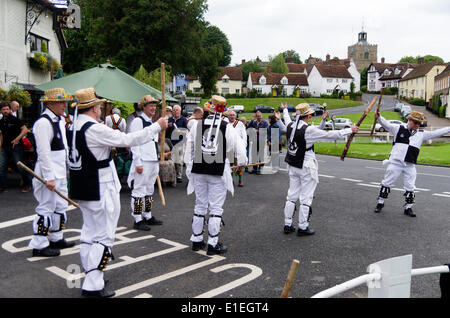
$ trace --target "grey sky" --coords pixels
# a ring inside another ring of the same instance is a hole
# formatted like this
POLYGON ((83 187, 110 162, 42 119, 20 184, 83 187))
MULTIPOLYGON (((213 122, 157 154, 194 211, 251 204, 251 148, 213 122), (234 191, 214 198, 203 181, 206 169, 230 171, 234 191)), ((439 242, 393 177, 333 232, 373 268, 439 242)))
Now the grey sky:
POLYGON ((324 0, 208 0, 209 9, 205 17, 210 23, 219 27, 227 36, 233 48, 232 65, 240 63, 242 59, 251 60, 258 56, 265 61, 268 57, 289 49, 297 50, 303 60, 310 55, 323 58, 328 53, 333 57, 347 58, 347 46, 355 44, 363 22, 370 44, 378 44, 378 61, 384 56, 387 62, 396 62, 402 57, 408 55, 416 56, 430 54, 442 57, 446 63, 450 61, 450 0, 379 0, 375 1, 345 0, 338 1, 324 0))

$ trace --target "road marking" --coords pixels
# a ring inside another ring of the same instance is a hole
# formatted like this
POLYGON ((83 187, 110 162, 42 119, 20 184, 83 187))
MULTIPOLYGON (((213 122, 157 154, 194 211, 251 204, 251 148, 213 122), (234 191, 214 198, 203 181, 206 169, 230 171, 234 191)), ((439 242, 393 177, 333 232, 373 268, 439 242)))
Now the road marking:
POLYGON ((363 180, 359 180, 346 178, 341 178, 341 180, 349 181, 354 182, 363 182, 363 180))
MULTIPOLYGON (((423 175, 437 177, 450 178, 450 176, 443 175, 439 175, 426 173, 416 173, 419 175, 423 175)), ((387 170, 384 168, 371 167, 366 167, 366 168, 370 169, 383 170, 387 170)))
POLYGON ((331 176, 327 175, 319 174, 319 177, 331 178, 335 178, 335 176, 331 176))
POLYGON ((445 194, 449 194, 450 196, 450 192, 442 192, 445 194))
POLYGON ((139 295, 134 297, 135 298, 152 298, 153 296, 147 293, 143 293, 139 295))
POLYGON ((445 197, 450 198, 450 195, 444 194, 434 193, 433 196, 445 197))
MULTIPOLYGON (((16 219, 0 223, 0 229, 16 225, 24 223, 33 221, 35 219, 36 215, 37 214, 35 214, 25 217, 23 217, 16 219)), ((76 207, 72 205, 70 205, 67 209, 66 211, 70 211, 76 209, 76 207)))
MULTIPOLYGON (((173 271, 169 273, 158 276, 135 284, 119 289, 115 291, 116 293, 115 297, 118 297, 140 289, 145 288, 150 286, 161 282, 184 274, 198 269, 221 261, 226 258, 218 255, 214 255, 207 260, 173 271)), ((197 253, 207 255, 204 251, 197 253)))
POLYGON ((427 192, 432 191, 430 189, 418 188, 416 187, 415 189, 420 191, 424 191, 427 192))
POLYGON ((235 280, 229 283, 219 287, 197 296, 194 298, 211 298, 224 293, 230 290, 247 283, 253 280, 262 275, 263 271, 258 267, 253 265, 247 264, 228 264, 209 270, 214 273, 218 273, 227 270, 241 267, 250 269, 251 273, 241 278, 235 280))
POLYGON ((379 188, 379 186, 377 185, 368 184, 362 183, 358 183, 358 185, 370 187, 379 188))

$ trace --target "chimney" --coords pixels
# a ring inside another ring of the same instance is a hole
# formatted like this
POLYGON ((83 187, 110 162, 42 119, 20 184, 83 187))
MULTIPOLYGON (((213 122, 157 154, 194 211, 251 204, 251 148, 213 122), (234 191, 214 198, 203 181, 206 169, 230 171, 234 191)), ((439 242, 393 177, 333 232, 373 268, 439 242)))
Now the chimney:
POLYGON ((421 56, 418 60, 418 64, 424 64, 424 58, 422 57, 421 56))
POLYGON ((272 72, 271 69, 271 64, 269 64, 268 67, 268 72, 271 73, 272 72))
POLYGON ((242 59, 242 65, 246 63, 246 60, 244 59, 242 59))
POLYGON ((292 63, 291 53, 290 55, 289 53, 286 63, 292 63))
POLYGON ((385 63, 385 58, 383 56, 381 59, 381 63, 385 63))
POLYGON ((327 54, 326 57, 326 61, 329 61, 330 59, 330 54, 327 54))

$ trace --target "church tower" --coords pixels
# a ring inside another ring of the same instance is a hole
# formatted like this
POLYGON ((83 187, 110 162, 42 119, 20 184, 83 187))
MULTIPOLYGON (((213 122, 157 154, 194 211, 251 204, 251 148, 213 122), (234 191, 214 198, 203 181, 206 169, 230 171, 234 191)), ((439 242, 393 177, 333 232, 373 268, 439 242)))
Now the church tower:
POLYGON ((368 43, 367 38, 367 34, 363 29, 358 35, 358 42, 355 44, 348 47, 348 58, 352 58, 354 61, 359 72, 364 68, 368 67, 372 62, 377 62, 377 45, 373 45, 368 43))

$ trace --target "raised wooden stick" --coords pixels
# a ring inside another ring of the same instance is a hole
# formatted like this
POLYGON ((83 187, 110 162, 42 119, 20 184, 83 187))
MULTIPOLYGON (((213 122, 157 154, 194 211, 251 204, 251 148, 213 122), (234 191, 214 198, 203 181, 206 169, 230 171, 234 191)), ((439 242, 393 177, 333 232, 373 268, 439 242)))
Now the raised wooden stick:
POLYGON ((162 206, 165 206, 166 205, 165 198, 162 188, 161 181, 160 182, 160 177, 159 174, 157 177, 157 181, 159 192, 161 198, 162 206))
POLYGON ((295 259, 292 262, 289 273, 288 274, 287 279, 280 298, 286 298, 289 296, 292 286, 294 280, 299 266, 299 261, 295 259))
MULTIPOLYGON (((371 103, 364 112, 362 116, 356 125, 358 128, 371 110, 376 102, 377 98, 375 96, 371 103)), ((343 162, 349 149, 351 143, 355 135, 353 132, 348 139, 347 143, 340 158, 343 162)))
MULTIPOLYGON (((35 173, 35 172, 25 165, 20 161, 18 161, 17 164, 19 166, 29 173, 30 174, 34 176, 34 177, 45 185, 46 185, 46 181, 35 173)), ((56 189, 53 191, 62 198, 67 201, 74 206, 78 208, 79 208, 79 205, 75 202, 66 196, 56 189)))
POLYGON ((231 169, 244 168, 263 165, 266 163, 264 162, 257 162, 259 163, 254 163, 242 166, 232 166, 231 169))
MULTIPOLYGON (((377 112, 379 112, 381 107, 381 103, 383 94, 384 88, 382 88, 379 99, 379 102, 377 108, 377 112)), ((377 121, 377 118, 375 118, 374 121, 370 135, 370 137, 372 137, 374 132, 377 121)))
MULTIPOLYGON (((166 110, 165 89, 165 63, 161 63, 161 87, 162 107, 161 116, 163 119, 166 115, 166 110)), ((161 131, 160 152, 160 161, 164 163, 165 144, 165 140, 166 130, 161 131)), ((161 198, 162 206, 165 206, 165 199, 159 175, 159 173, 157 177, 157 182, 160 196, 161 198)))

